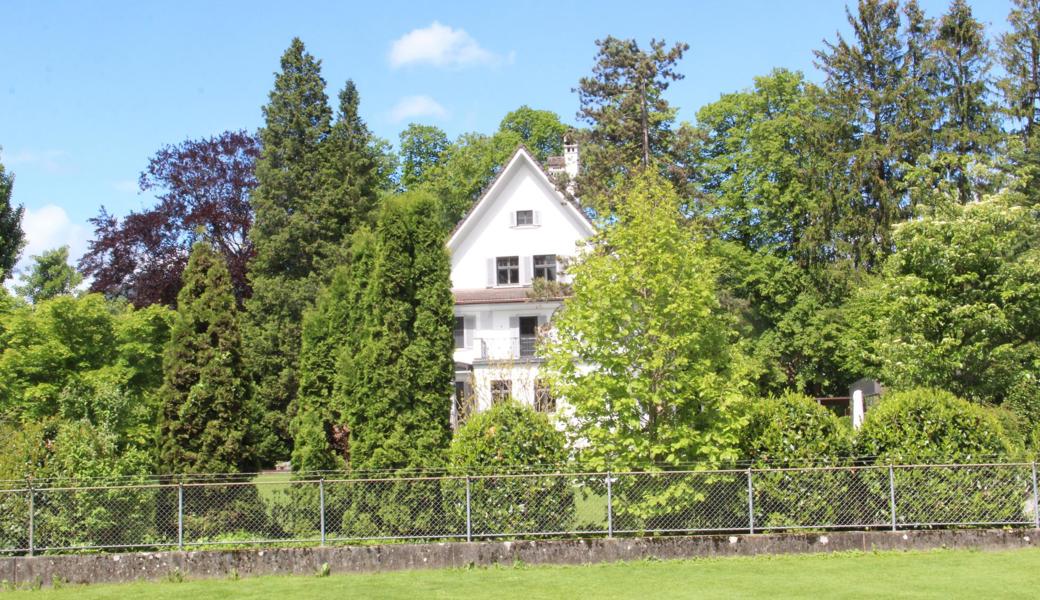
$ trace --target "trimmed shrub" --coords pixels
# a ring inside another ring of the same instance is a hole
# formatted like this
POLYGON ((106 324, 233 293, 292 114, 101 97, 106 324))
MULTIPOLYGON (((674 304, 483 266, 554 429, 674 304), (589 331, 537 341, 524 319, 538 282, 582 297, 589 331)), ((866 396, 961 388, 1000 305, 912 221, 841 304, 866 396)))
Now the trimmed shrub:
MULTIPOLYGON (((541 471, 564 463, 568 459, 565 435, 556 429, 546 416, 513 400, 494 405, 490 410, 472 416, 456 433, 449 450, 449 461, 453 471, 462 474, 482 473, 495 474, 521 471, 536 467, 541 471)), ((574 482, 572 477, 556 475, 532 477, 522 476, 475 478, 470 480, 473 533, 502 534, 544 531, 567 531, 575 518, 574 482)), ((464 494, 465 490, 452 481, 444 493, 447 502, 458 505, 460 492, 464 494)))
MULTIPOLYGON (((941 524, 949 522, 993 524, 1028 520, 1022 509, 1031 497, 1030 467, 1026 466, 1003 465, 985 466, 957 466, 961 463, 996 463, 1014 456, 1018 450, 992 409, 971 403, 943 390, 920 388, 889 394, 867 414, 864 424, 858 433, 856 446, 861 457, 873 457, 878 465, 894 464, 893 477, 898 524, 907 525, 941 524), (936 465, 901 469, 901 464, 936 465)), ((870 497, 875 503, 884 504, 889 493, 886 482, 871 491, 870 497)))
POLYGON ((958 463, 995 461, 1012 455, 1016 449, 998 418, 981 406, 971 403, 943 390, 919 388, 889 394, 867 414, 863 426, 858 433, 856 446, 859 456, 874 457, 877 464, 958 463))

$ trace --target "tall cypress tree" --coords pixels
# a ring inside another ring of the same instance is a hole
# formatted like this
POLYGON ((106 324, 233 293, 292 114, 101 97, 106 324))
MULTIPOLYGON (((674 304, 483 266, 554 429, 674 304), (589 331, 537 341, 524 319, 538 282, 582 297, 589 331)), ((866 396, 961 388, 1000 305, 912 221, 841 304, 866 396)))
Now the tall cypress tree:
POLYGON ((940 162, 944 167, 947 177, 956 188, 960 203, 968 202, 975 197, 982 182, 974 181, 969 174, 970 164, 985 160, 991 154, 999 133, 995 120, 995 112, 988 100, 988 85, 990 61, 990 49, 984 34, 984 25, 974 18, 970 6, 963 0, 954 0, 948 11, 940 20, 935 43, 939 79, 938 97, 943 113, 943 121, 939 130, 940 162))
POLYGON ((330 283, 321 292, 314 307, 307 311, 303 319, 299 398, 292 426, 294 444, 292 462, 294 469, 301 471, 343 469, 349 456, 349 428, 341 407, 334 399, 338 374, 343 369, 351 369, 347 361, 355 356, 365 335, 365 323, 368 312, 365 302, 365 290, 372 267, 374 244, 373 236, 366 228, 354 233, 348 263, 337 268, 330 283))
POLYGON ((160 428, 160 459, 165 468, 174 473, 219 473, 253 469, 256 463, 251 433, 252 428, 248 383, 245 377, 235 299, 229 272, 222 256, 207 242, 198 242, 193 247, 184 275, 183 287, 178 295, 178 307, 163 362, 164 381, 159 393, 162 410, 160 428))
POLYGON ((25 243, 24 234, 21 228, 21 222, 24 210, 22 206, 14 207, 11 203, 13 184, 13 176, 5 173, 4 165, 0 164, 0 282, 9 278, 16 263, 21 250, 25 243))
POLYGON ((435 198, 422 192, 412 192, 385 202, 378 221, 372 270, 364 295, 367 314, 362 338, 356 349, 347 345, 341 355, 336 400, 350 429, 350 467, 357 470, 394 469, 438 464, 450 439, 450 400, 453 371, 453 303, 450 288, 450 261, 444 243, 444 232, 437 218, 438 204, 435 198))

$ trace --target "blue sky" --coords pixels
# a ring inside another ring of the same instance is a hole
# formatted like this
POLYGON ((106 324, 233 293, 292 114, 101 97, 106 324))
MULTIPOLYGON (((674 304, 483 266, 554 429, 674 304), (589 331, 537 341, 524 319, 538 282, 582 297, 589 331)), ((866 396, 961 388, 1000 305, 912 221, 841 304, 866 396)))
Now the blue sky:
MULTIPOLYGON (((86 222, 103 205, 117 215, 152 204, 152 198, 137 192, 135 179, 159 146, 230 129, 257 129, 279 57, 295 35, 321 60, 330 98, 352 77, 361 91, 363 115, 375 133, 392 141, 409 121, 436 124, 453 136, 468 131, 492 132, 504 114, 523 104, 554 111, 573 123, 578 97, 571 90, 592 67, 596 39, 609 36, 687 41, 691 47, 680 67, 686 78, 669 89, 668 98, 680 108, 680 119, 693 120, 696 109, 725 93, 749 87, 754 77, 778 67, 802 70, 815 80, 811 51, 847 29, 842 0, 593 2, 303 2, 74 2, 4 0, 0 13, 5 23, 0 41, 0 160, 16 177, 14 200, 28 208, 24 225, 30 240, 24 256, 69 243, 74 257, 83 251, 92 231, 86 222)), ((971 0, 976 15, 992 33, 1004 30, 1008 1, 971 0)), ((921 0, 927 13, 936 18, 946 9, 947 1, 921 0)))

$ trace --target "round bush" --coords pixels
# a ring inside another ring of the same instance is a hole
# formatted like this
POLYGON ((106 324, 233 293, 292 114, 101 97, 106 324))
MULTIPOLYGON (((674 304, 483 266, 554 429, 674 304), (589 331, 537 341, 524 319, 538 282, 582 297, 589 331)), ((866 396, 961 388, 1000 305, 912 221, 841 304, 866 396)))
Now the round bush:
POLYGON ((963 462, 994 461, 1014 454, 1014 445, 998 418, 984 407, 971 403, 943 390, 920 388, 887 394, 879 404, 867 413, 864 423, 857 436, 857 452, 863 457, 874 457, 878 464, 963 462))
POLYGON ((848 461, 852 448, 851 432, 846 424, 832 412, 807 396, 794 393, 787 393, 781 396, 747 402, 742 406, 747 422, 740 435, 739 448, 742 458, 758 468, 806 466, 825 464, 842 464, 848 461))
POLYGON ((547 416, 515 401, 497 403, 491 409, 471 416, 454 435, 449 452, 450 463, 455 470, 471 474, 478 472, 502 473, 538 466, 547 466, 551 468, 567 462, 566 437, 552 425, 547 416))
MULTIPOLYGON (((500 474, 530 470, 545 471, 565 463, 567 456, 565 435, 554 428, 548 417, 511 400, 495 405, 489 410, 472 416, 456 433, 449 451, 449 460, 454 471, 460 475, 487 474, 469 479, 472 526, 473 535, 509 535, 535 532, 570 531, 575 525, 575 478, 565 475, 534 475, 494 476, 500 474)), ((448 502, 460 507, 465 497, 465 488, 456 485, 461 480, 446 480, 443 495, 448 502)))

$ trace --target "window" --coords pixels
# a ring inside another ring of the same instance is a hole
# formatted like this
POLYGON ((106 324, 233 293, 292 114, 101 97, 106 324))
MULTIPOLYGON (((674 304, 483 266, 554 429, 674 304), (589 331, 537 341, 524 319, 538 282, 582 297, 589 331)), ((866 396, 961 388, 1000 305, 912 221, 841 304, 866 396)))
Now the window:
POLYGON ((537 334, 538 316, 532 316, 528 317, 522 316, 518 318, 519 338, 519 356, 522 358, 535 356, 537 341, 537 334))
POLYGON ((518 284, 520 280, 519 257, 513 256, 511 257, 499 257, 496 259, 497 281, 498 285, 518 284))
POLYGON ((552 394, 550 389, 544 380, 538 379, 535 383, 535 409, 540 412, 551 413, 556 411, 556 401, 552 394))
POLYGON ((506 400, 511 397, 512 382, 509 380, 493 380, 491 383, 491 395, 492 405, 506 400))
POLYGON ((529 226, 534 225, 534 210, 521 210, 516 212, 515 218, 517 226, 529 226))
POLYGON ((454 334, 455 348, 465 348, 465 318, 461 316, 456 316, 454 323, 454 334))
POLYGON ((549 281, 556 281, 557 261, 555 255, 535 255, 533 258, 533 274, 535 279, 540 278, 549 281))

